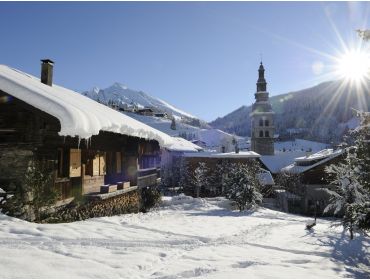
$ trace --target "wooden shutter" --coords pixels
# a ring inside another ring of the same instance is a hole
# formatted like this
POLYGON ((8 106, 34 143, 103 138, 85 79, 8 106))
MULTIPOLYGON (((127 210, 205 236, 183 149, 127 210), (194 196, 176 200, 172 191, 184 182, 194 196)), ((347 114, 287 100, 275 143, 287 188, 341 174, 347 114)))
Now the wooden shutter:
POLYGON ((100 171, 100 175, 106 175, 106 156, 105 152, 101 152, 99 155, 100 171))
POLYGON ((100 173, 99 168, 100 170, 99 155, 96 155, 93 160, 93 176, 98 176, 100 173))
POLYGON ((121 160, 121 152, 116 152, 116 173, 119 174, 120 174, 122 169, 121 160))
POLYGON ((70 163, 69 176, 72 177, 80 177, 81 175, 81 150, 77 149, 70 149, 70 163))

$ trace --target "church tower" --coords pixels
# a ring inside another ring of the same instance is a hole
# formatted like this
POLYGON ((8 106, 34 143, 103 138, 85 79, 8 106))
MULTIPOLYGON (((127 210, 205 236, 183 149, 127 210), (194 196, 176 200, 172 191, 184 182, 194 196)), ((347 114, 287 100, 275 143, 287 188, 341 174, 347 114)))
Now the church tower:
POLYGON ((252 105, 251 122, 251 150, 262 155, 274 155, 274 133, 275 129, 274 124, 274 113, 271 105, 269 101, 269 94, 267 91, 267 83, 264 76, 265 69, 264 68, 262 62, 261 63, 258 71, 259 75, 257 83, 257 91, 255 95, 256 102, 252 105))

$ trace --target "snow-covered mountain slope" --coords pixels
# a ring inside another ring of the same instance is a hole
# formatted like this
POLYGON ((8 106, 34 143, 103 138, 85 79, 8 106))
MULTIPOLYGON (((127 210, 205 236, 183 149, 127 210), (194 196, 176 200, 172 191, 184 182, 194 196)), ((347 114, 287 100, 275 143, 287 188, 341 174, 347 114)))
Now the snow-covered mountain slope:
POLYGON ((146 124, 171 136, 181 137, 185 138, 189 140, 199 140, 205 143, 207 149, 219 151, 221 145, 226 145, 226 151, 231 151, 232 147, 232 139, 235 138, 238 142, 240 149, 245 149, 248 147, 247 143, 247 139, 244 137, 234 136, 218 129, 205 129, 194 126, 184 123, 180 121, 176 121, 176 130, 171 129, 171 120, 165 118, 161 118, 153 116, 145 116, 130 112, 122 112, 130 117, 146 124))
POLYGON ((102 89, 95 87, 88 91, 83 92, 82 94, 102 103, 107 104, 110 102, 113 102, 118 105, 132 105, 136 106, 140 108, 148 107, 155 108, 160 111, 168 113, 178 118, 185 117, 187 118, 198 119, 198 118, 177 108, 162 100, 158 98, 153 97, 143 92, 130 89, 126 86, 119 83, 115 83, 108 88, 102 89))
POLYGON ((122 112, 125 114, 130 117, 146 124, 167 134, 171 136, 181 136, 186 134, 187 138, 192 138, 193 134, 197 134, 197 131, 201 129, 200 128, 184 123, 178 120, 174 123, 176 123, 176 128, 175 130, 171 129, 171 123, 172 121, 166 118, 162 118, 153 116, 145 116, 130 112, 122 112))
MULTIPOLYGON (((326 82, 310 88, 294 92, 270 97, 270 101, 275 112, 275 120, 276 132, 282 136, 289 134, 288 130, 292 128, 301 128, 303 132, 298 136, 313 140, 323 142, 339 142, 343 133, 354 125, 352 108, 369 111, 370 109, 370 83, 361 87, 347 83, 343 84, 343 81, 333 81, 331 82, 326 82)), ((217 128, 230 133, 235 133, 242 136, 250 136, 250 118, 251 106, 243 106, 229 114, 210 123, 212 127, 217 128)))
POLYGON ((332 228, 328 219, 318 219, 317 224, 312 231, 306 231, 305 226, 312 218, 289 214, 261 208, 254 212, 239 212, 231 210, 229 202, 223 198, 201 199, 184 196, 164 197, 163 206, 152 212, 91 219, 67 224, 34 224, 0 214, 0 278, 189 278, 354 278, 370 278, 370 238, 356 235, 354 240, 349 240, 348 234, 340 228, 332 228))

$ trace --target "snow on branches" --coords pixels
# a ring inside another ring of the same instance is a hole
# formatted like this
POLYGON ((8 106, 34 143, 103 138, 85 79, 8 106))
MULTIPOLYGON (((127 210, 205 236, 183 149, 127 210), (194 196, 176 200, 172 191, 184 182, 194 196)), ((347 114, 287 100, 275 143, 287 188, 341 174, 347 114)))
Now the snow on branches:
POLYGON ((326 172, 333 178, 332 182, 334 189, 328 191, 331 197, 329 205, 325 208, 324 212, 334 211, 334 214, 338 214, 342 216, 342 224, 344 228, 349 230, 352 240, 354 232, 364 232, 370 229, 370 141, 370 114, 367 112, 361 112, 357 111, 357 115, 360 119, 360 126, 352 132, 350 136, 354 138, 354 145, 347 149, 347 156, 344 163, 339 163, 335 165, 331 165, 326 168, 326 172))
POLYGON ((370 41, 370 30, 361 30, 359 29, 355 31, 358 33, 358 34, 360 38, 361 38, 365 41, 370 41))
POLYGON ((258 175, 260 168, 257 162, 253 161, 250 161, 249 164, 235 163, 230 164, 230 171, 224 181, 225 193, 226 197, 231 200, 235 202, 237 206, 240 211, 253 207, 261 203, 263 198, 262 194, 260 192, 260 183, 258 179, 258 175))

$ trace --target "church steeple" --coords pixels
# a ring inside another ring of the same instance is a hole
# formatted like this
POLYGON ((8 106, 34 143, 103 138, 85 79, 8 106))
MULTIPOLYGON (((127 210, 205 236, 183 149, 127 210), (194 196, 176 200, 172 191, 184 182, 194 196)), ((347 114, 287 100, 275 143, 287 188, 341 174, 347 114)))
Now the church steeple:
POLYGON ((261 60, 261 62, 258 70, 259 74, 259 76, 256 86, 257 84, 257 92, 266 91, 267 87, 267 83, 265 79, 264 74, 265 70, 261 60))
POLYGON ((251 119, 251 150, 256 152, 262 155, 274 155, 274 134, 275 130, 274 121, 274 113, 271 105, 269 101, 269 94, 267 91, 267 83, 264 76, 265 70, 261 60, 261 62, 258 70, 259 74, 257 82, 257 91, 255 94, 255 102, 252 106, 251 119))

